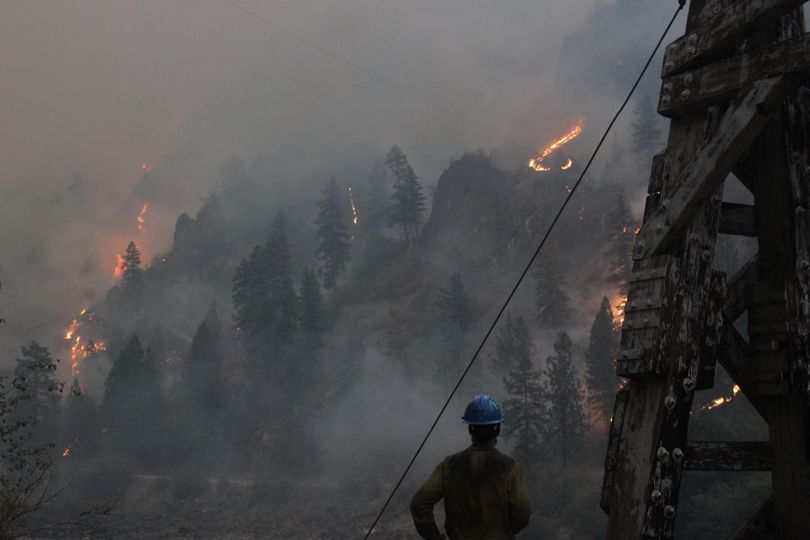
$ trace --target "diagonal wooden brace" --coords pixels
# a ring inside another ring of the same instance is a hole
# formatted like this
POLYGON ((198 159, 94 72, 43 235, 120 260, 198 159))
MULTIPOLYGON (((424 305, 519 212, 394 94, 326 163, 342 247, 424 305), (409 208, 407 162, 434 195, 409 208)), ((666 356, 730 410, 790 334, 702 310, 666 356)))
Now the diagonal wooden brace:
POLYGON ((715 135, 709 139, 695 157, 691 167, 686 169, 675 190, 669 197, 661 202, 659 208, 644 225, 636 238, 633 257, 637 260, 664 253, 681 238, 700 207, 720 186, 735 164, 769 121, 765 111, 781 97, 785 86, 783 79, 779 77, 758 81, 739 104, 730 107, 722 119, 715 135))

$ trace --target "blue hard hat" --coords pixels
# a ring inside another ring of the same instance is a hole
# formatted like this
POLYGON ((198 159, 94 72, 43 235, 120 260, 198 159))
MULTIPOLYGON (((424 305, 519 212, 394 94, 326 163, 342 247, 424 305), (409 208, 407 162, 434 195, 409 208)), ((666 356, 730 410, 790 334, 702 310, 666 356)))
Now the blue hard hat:
POLYGON ((474 397, 470 403, 466 407, 462 420, 465 424, 476 425, 490 425, 497 424, 502 422, 502 416, 499 406, 493 398, 487 395, 479 395, 474 397))

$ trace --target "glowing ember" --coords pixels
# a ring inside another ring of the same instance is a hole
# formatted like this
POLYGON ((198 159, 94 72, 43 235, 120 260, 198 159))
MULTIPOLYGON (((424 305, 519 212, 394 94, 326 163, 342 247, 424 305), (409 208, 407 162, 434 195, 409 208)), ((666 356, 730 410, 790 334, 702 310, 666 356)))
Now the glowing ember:
MULTIPOLYGON (((542 150, 540 154, 529 161, 528 166, 537 172, 547 172, 552 169, 543 164, 546 158, 547 158, 564 145, 576 138, 582 133, 582 121, 579 121, 569 132, 559 139, 555 141, 542 150)), ((570 164, 565 165, 562 170, 567 170, 572 164, 569 159, 570 164)))
POLYGON ((358 225, 359 223, 358 213, 353 196, 352 189, 351 187, 348 187, 348 191, 351 205, 352 215, 352 220, 354 225, 358 225))
POLYGON ((573 164, 573 163, 572 159, 569 158, 565 164, 561 166, 561 170, 567 170, 571 168, 573 164))
POLYGON ((625 318, 625 309, 627 301, 627 295, 619 295, 612 303, 615 309, 614 315, 615 325, 617 328, 621 328, 625 318))
POLYGON ((147 201, 142 208, 137 218, 137 223, 138 231, 140 232, 144 230, 145 226, 146 215, 149 209, 149 204, 147 201))
POLYGON ((729 396, 722 396, 714 399, 709 403, 700 408, 703 410, 713 410, 718 408, 731 402, 739 393, 741 391, 739 386, 735 384, 732 389, 732 394, 729 396))
POLYGON ((64 457, 68 457, 70 454, 71 447, 69 446, 67 447, 66 447, 62 453, 63 458, 64 457))
POLYGON ((149 164, 144 163, 144 164, 141 165, 141 170, 142 170, 144 174, 151 172, 152 168, 153 167, 149 164))

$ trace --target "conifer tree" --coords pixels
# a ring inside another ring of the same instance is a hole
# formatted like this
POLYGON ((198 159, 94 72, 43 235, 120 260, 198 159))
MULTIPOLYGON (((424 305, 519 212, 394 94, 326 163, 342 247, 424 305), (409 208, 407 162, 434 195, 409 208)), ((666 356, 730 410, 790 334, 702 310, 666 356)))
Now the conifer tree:
POLYGON ((238 332, 248 351, 254 351, 263 345, 270 309, 270 270, 267 259, 267 250, 256 245, 247 258, 243 257, 235 272, 232 288, 232 297, 234 308, 233 318, 238 332))
POLYGON ((504 415, 508 423, 503 437, 514 442, 514 456, 523 463, 529 465, 538 459, 545 434, 547 419, 547 413, 540 369, 534 365, 535 348, 530 336, 526 323, 522 316, 514 320, 508 315, 504 326, 498 331, 498 338, 502 346, 496 348, 497 364, 509 367, 503 381, 508 397, 504 402, 504 415))
POLYGON ((293 281, 288 242, 285 215, 280 211, 274 218, 270 238, 265 248, 269 274, 269 293, 268 304, 270 308, 267 321, 269 332, 269 344, 271 350, 290 343, 294 340, 297 326, 297 307, 298 300, 293 281))
POLYGON ((316 255, 322 263, 319 273, 324 277, 324 287, 328 290, 335 286, 337 277, 343 272, 350 257, 350 236, 347 230, 350 217, 347 211, 345 198, 338 187, 335 177, 331 177, 323 192, 323 199, 318 202, 319 211, 315 222, 319 244, 316 250, 316 255))
POLYGON ((566 281, 563 275, 559 270, 555 251, 549 250, 548 255, 537 264, 534 271, 535 293, 535 305, 537 312, 537 321, 541 326, 551 328, 564 328, 571 322, 572 312, 569 304, 570 300, 565 290, 566 281))
POLYGON ((163 426, 164 405, 157 372, 151 352, 144 351, 137 336, 133 336, 126 345, 113 365, 106 380, 103 401, 103 415, 106 427, 108 440, 114 449, 126 453, 144 463, 153 465, 157 462, 162 442, 160 438, 163 426))
POLYGON ((586 429, 586 418, 582 403, 582 399, 579 380, 572 362, 572 343, 566 332, 560 331, 554 346, 555 354, 548 357, 545 372, 546 378, 545 382, 549 403, 548 439, 553 452, 561 457, 563 465, 567 466, 570 457, 582 440, 586 429))
POLYGON ((122 279, 124 286, 134 285, 142 280, 143 276, 143 271, 141 267, 141 254, 137 246, 134 241, 130 241, 127 247, 125 254, 121 263, 122 275, 122 279))
POLYGON ((621 188, 617 194, 613 210, 607 215, 609 260, 609 280, 625 283, 629 277, 632 266, 632 251, 635 233, 634 224, 628 203, 625 198, 624 192, 621 188))
POLYGON ((373 166, 368 178, 367 183, 363 217, 360 221, 360 226, 366 231, 377 233, 386 226, 386 217, 389 212, 389 202, 388 190, 386 182, 387 174, 385 165, 380 161, 373 166))
POLYGON ((16 421, 24 422, 31 428, 31 432, 38 443, 53 442, 50 438, 58 424, 60 401, 60 394, 62 390, 62 385, 55 377, 58 360, 53 359, 49 349, 32 340, 29 345, 21 347, 22 356, 17 358, 14 373, 15 387, 20 400, 15 409, 16 421))
POLYGON ((187 394, 192 404, 199 408, 208 416, 215 414, 220 408, 224 399, 222 385, 222 371, 221 367, 222 353, 219 340, 210 330, 206 322, 202 322, 198 327, 192 340, 188 361, 184 364, 183 379, 187 394))
POLYGON ((437 296, 436 304, 440 328, 439 332, 442 356, 439 360, 439 374, 442 381, 449 382, 462 366, 462 357, 470 329, 476 320, 471 299, 465 288, 459 273, 454 273, 449 280, 448 286, 440 289, 437 296))
POLYGON ((651 153, 656 151, 662 142, 662 132, 660 128, 660 124, 661 120, 649 95, 647 93, 636 105, 634 109, 634 119, 631 123, 633 146, 634 151, 640 153, 651 153))
POLYGON ((324 301, 315 272, 306 267, 303 273, 299 300, 300 306, 301 336, 305 350, 310 354, 316 354, 323 348, 323 336, 326 330, 326 310, 324 301))
POLYGON ((410 242, 411 236, 417 237, 422 216, 425 209, 425 199, 417 177, 406 156, 398 146, 393 146, 386 157, 385 164, 393 176, 393 195, 394 203, 389 216, 389 226, 397 225, 402 226, 406 242, 410 242))
POLYGON ((615 373, 614 358, 618 348, 618 335, 611 306, 608 298, 604 297, 594 319, 590 334, 588 347, 585 353, 585 380, 588 390, 588 400, 591 408, 601 414, 604 419, 608 419, 611 413, 618 383, 618 379, 615 373))

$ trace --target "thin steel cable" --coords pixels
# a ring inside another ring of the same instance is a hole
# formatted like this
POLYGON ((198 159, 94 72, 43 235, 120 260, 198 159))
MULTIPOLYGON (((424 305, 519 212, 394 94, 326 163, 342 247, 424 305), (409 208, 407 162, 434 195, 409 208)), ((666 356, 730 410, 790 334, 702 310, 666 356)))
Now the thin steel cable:
POLYGON ((233 0, 223 0, 228 4, 277 31, 323 54, 399 91, 411 97, 427 104, 477 128, 482 131, 497 138, 505 141, 530 154, 534 152, 531 148, 487 126, 464 114, 454 110, 432 99, 410 89, 394 81, 376 73, 345 57, 337 54, 328 49, 294 33, 249 9, 240 5, 233 0))
POLYGON ((466 376, 474 364, 509 304, 537 258, 567 206, 573 197, 611 130, 628 103, 637 88, 681 10, 684 8, 685 0, 679 0, 679 5, 658 41, 640 73, 623 102, 611 120, 574 185, 549 226, 540 243, 519 277, 480 343, 467 366, 445 402, 421 443, 394 487, 365 536, 364 540, 368 539, 404 480, 466 376))

